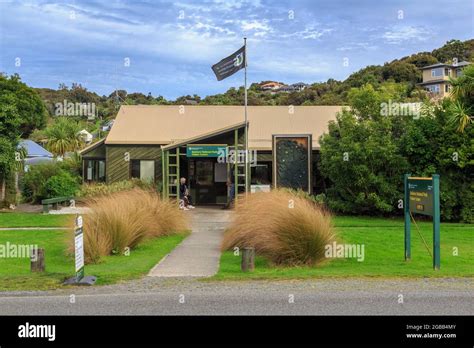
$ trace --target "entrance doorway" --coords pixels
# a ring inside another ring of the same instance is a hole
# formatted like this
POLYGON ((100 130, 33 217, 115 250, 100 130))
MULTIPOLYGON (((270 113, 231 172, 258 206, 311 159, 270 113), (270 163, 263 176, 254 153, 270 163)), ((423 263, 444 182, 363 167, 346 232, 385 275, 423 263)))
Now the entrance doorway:
POLYGON ((227 201, 227 187, 226 183, 227 179, 227 167, 225 163, 218 163, 216 158, 188 158, 188 170, 191 193, 196 204, 225 204, 227 201))

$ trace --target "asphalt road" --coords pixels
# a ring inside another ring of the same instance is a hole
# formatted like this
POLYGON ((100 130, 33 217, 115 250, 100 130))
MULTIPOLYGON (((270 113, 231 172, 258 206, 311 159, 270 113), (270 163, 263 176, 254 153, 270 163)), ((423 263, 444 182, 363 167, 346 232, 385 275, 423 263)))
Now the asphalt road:
POLYGON ((108 286, 85 287, 64 289, 48 292, 18 292, 0 293, 0 315, 7 315, 474 315, 474 280, 469 278, 445 279, 399 279, 395 280, 353 279, 340 279, 289 281, 275 281, 221 282, 192 279, 160 278, 147 277, 137 281, 108 286))

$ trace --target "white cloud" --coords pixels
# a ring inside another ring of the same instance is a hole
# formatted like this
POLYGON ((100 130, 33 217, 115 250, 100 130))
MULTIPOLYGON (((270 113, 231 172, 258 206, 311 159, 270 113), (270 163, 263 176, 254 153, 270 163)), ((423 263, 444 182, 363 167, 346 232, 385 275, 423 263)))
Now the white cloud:
POLYGON ((382 34, 382 38, 387 42, 391 44, 398 44, 402 43, 406 41, 425 41, 429 39, 433 33, 429 30, 423 27, 409 26, 394 26, 382 34))

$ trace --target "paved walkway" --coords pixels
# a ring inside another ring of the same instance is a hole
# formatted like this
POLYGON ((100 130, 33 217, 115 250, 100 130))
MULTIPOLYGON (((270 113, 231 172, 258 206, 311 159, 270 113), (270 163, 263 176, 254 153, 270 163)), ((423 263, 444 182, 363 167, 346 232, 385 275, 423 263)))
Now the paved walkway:
POLYGON ((198 207, 197 209, 184 212, 191 215, 191 224, 192 232, 187 238, 150 271, 149 276, 156 277, 209 277, 214 275, 218 270, 220 255, 220 246, 224 231, 231 218, 232 211, 211 207, 198 207))

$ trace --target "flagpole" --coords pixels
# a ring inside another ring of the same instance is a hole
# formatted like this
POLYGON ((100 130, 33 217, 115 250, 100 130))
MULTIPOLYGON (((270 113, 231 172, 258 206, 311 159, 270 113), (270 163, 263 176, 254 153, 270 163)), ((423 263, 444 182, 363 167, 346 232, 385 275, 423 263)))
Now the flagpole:
POLYGON ((249 156, 248 149, 248 126, 247 103, 247 46, 246 48, 247 39, 248 38, 244 37, 244 52, 245 56, 244 77, 244 102, 245 124, 245 193, 247 196, 248 188, 248 154, 249 156))

